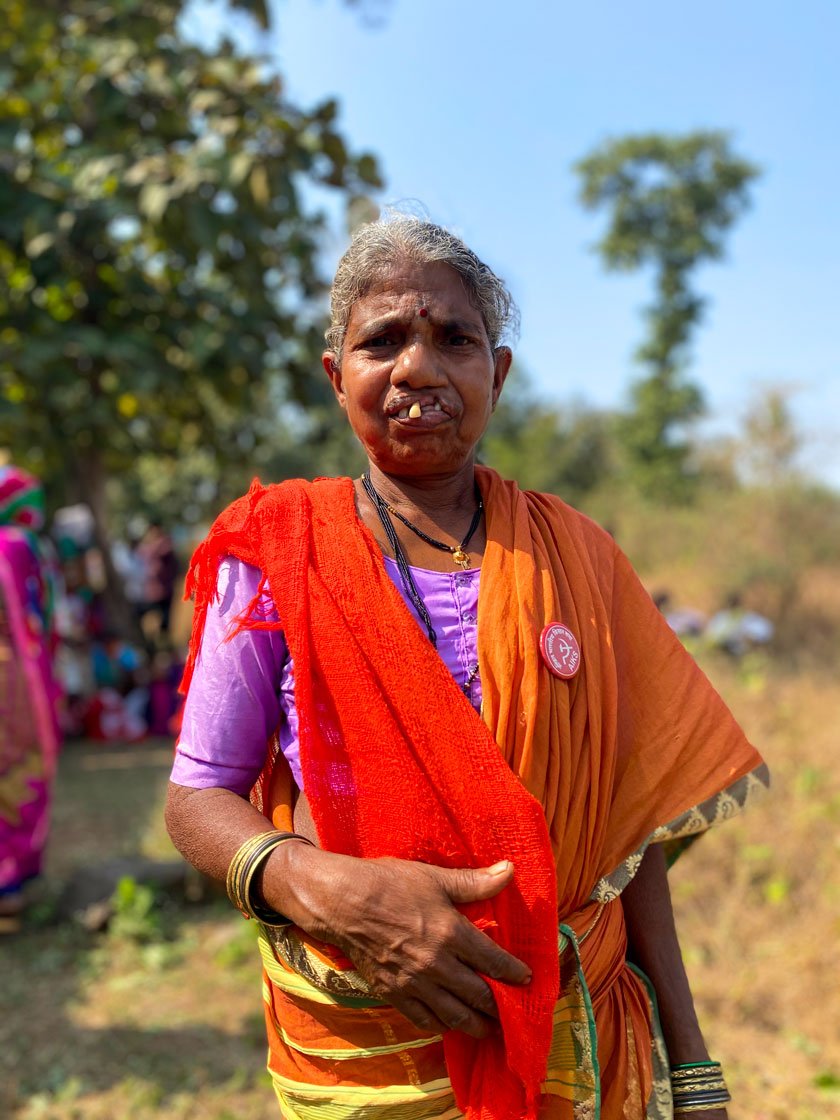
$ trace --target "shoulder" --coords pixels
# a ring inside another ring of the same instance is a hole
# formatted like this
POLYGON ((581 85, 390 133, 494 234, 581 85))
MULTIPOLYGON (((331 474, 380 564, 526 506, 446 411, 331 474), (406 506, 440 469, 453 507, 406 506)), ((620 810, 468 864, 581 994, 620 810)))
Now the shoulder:
POLYGON ((503 533, 503 525, 521 524, 524 517, 530 524, 530 532, 553 542, 562 551, 570 547, 598 559, 599 567, 606 562, 612 563, 618 550, 610 533, 590 518, 555 495, 534 490, 521 489, 515 481, 503 479, 497 472, 483 465, 476 468, 477 479, 488 510, 488 516, 492 517, 503 533))
POLYGON ((593 519, 570 505, 555 495, 528 491, 529 497, 542 516, 550 516, 554 527, 554 540, 564 567, 578 571, 593 587, 597 586, 605 603, 610 604, 613 598, 616 580, 620 572, 630 568, 629 563, 610 532, 593 519))
POLYGON ((259 593, 264 574, 260 568, 231 554, 226 554, 219 558, 216 581, 216 592, 218 600, 223 603, 244 598, 247 603, 259 593))
POLYGON ((290 479, 279 483, 266 485, 255 478, 248 491, 225 508, 216 518, 205 537, 194 552, 187 581, 187 596, 194 593, 196 581, 206 584, 211 581, 214 589, 218 562, 225 556, 234 556, 248 564, 266 570, 266 547, 274 554, 280 547, 295 541, 303 542, 309 537, 313 523, 333 519, 342 509, 353 510, 353 482, 348 478, 310 480, 290 479))
POLYGON ((280 513, 293 511, 303 506, 311 506, 353 486, 349 478, 319 478, 312 481, 304 479, 288 479, 281 482, 265 484, 256 477, 247 492, 228 505, 217 517, 212 526, 211 533, 218 531, 234 531, 244 528, 249 522, 280 513))
POLYGON ((567 531, 578 537, 592 549, 613 556, 617 549, 616 542, 609 531, 593 519, 555 495, 536 491, 525 491, 526 498, 534 504, 551 510, 553 514, 565 527, 567 531))
POLYGON ((555 537, 574 544, 580 552, 585 553, 601 570, 605 567, 611 570, 621 552, 610 532, 591 517, 572 506, 556 495, 538 491, 525 490, 521 492, 532 514, 545 519, 553 526, 555 537))

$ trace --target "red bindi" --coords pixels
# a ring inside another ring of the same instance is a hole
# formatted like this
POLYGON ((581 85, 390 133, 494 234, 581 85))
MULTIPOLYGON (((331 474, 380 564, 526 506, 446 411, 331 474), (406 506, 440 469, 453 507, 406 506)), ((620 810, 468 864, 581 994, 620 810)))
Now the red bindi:
POLYGON ((419 315, 422 317, 427 317, 429 313, 427 308, 424 306, 419 309, 419 315))

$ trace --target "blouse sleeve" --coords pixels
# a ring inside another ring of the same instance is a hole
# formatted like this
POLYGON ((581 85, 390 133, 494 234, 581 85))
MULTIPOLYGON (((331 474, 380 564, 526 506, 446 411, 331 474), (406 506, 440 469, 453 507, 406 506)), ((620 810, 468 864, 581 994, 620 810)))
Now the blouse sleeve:
MULTIPOLYGON (((259 590, 261 571, 231 556, 220 562, 217 580, 217 595, 208 607, 201 644, 186 702, 170 781, 193 788, 223 787, 246 797, 260 774, 265 759, 266 745, 281 719, 280 685, 283 666, 289 655, 281 630, 243 629, 227 642, 237 618, 247 609, 259 590)), ((277 620, 277 611, 267 591, 257 609, 260 619, 277 620)))

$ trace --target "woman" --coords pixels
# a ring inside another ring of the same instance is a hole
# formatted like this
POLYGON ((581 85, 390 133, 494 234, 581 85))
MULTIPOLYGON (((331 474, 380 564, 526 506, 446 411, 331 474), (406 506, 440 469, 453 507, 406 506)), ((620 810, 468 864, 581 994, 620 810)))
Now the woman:
POLYGON ((56 712, 58 691, 51 672, 50 596, 37 533, 44 525, 44 495, 38 480, 14 466, 0 467, 0 728, 0 932, 14 932, 20 927, 24 885, 39 874, 48 830, 50 790, 56 762, 59 740, 56 712))
POLYGON ((697 1025, 674 931, 662 850, 737 810, 767 778, 760 758, 661 617, 609 535, 552 496, 524 492, 475 463, 476 448, 502 391, 512 354, 501 341, 514 309, 503 283, 458 239, 436 226, 402 217, 362 228, 337 268, 324 368, 370 463, 363 478, 258 485, 221 515, 194 558, 187 589, 196 596, 195 630, 185 682, 189 689, 166 813, 172 839, 197 868, 224 880, 238 908, 259 919, 271 1071, 283 1116, 290 1118, 643 1118, 694 1105, 719 1120, 728 1096, 697 1025))

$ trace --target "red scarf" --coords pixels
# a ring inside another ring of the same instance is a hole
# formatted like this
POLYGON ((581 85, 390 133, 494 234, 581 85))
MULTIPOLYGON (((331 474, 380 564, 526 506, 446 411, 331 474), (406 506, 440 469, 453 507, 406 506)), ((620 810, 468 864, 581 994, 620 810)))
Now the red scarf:
MULTIPOLYGON (((490 981, 499 1009, 501 1033, 479 1041, 453 1030, 444 1036, 446 1063, 458 1104, 470 1120, 510 1120, 536 1117, 551 1037, 552 1013, 559 988, 555 862, 542 807, 505 762, 504 745, 496 742, 410 614, 386 571, 375 539, 357 517, 351 480, 292 481, 266 488, 257 483, 221 515, 194 557, 186 592, 196 597, 196 617, 184 688, 188 685, 220 559, 229 554, 260 568, 268 581, 294 665, 303 780, 322 847, 362 859, 389 856, 451 868, 484 867, 506 858, 515 864, 515 880, 494 899, 460 908, 487 934, 530 967, 534 978, 523 988, 490 981)), ((271 623, 247 620, 242 625, 269 628, 271 623)))

